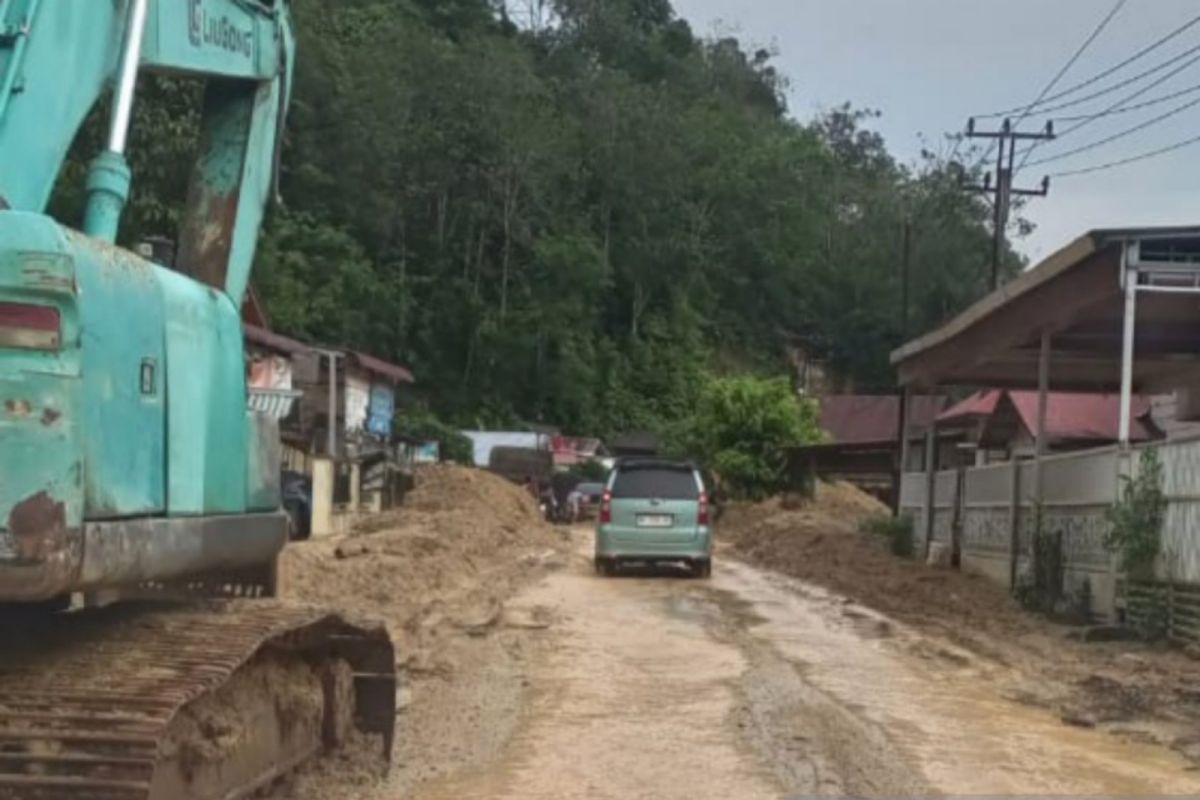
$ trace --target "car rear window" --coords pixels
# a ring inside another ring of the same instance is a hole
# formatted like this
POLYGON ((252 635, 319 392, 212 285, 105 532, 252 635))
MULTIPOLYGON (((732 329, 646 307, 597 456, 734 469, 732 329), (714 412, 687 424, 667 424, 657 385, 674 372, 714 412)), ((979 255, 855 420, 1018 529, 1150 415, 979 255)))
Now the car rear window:
POLYGON ((614 498, 697 499, 699 492, 696 481, 692 472, 687 470, 664 468, 639 468, 618 471, 614 481, 612 492, 614 498))

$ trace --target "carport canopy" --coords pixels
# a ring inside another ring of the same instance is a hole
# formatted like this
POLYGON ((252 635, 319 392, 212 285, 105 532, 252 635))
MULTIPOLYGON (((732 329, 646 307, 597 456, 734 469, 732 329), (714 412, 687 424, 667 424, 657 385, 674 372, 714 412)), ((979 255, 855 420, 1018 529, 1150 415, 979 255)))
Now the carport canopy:
POLYGON ((1155 392, 1191 385, 1200 381, 1200 228, 1192 227, 1106 229, 1086 234, 967 309, 944 326, 902 346, 891 354, 901 386, 911 391, 944 386, 1046 389, 1046 372, 1055 391, 1121 391, 1127 401, 1130 391, 1155 392))

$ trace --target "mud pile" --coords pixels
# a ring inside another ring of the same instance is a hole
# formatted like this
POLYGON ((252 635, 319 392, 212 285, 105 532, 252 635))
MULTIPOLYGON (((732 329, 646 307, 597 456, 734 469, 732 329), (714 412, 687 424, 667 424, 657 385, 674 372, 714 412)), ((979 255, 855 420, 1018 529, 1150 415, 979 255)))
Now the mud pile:
POLYGON ((395 645, 400 685, 394 769, 388 780, 380 782, 375 742, 363 741, 309 765, 271 795, 292 800, 384 800, 407 795, 414 785, 492 759, 511 733, 526 690, 524 658, 537 646, 544 624, 522 619, 505 604, 520 587, 566 563, 566 538, 543 520, 535 502, 519 487, 487 472, 449 465, 423 467, 416 476, 416 487, 400 509, 365 519, 349 535, 288 545, 281 563, 282 592, 287 600, 334 608, 350 614, 385 621, 395 645))
MULTIPOLYGON (((1121 734, 1149 739, 1176 749, 1200 766, 1200 693, 1193 688, 1200 671, 1198 648, 1178 649, 1132 641, 1082 642, 1083 629, 1064 626, 1024 611, 1003 586, 955 569, 931 568, 916 560, 895 557, 880 537, 858 531, 862 520, 888 510, 850 485, 821 485, 814 500, 791 509, 779 500, 730 506, 721 518, 717 534, 743 559, 825 588, 921 630, 943 637, 990 664, 1011 699, 1048 709, 1071 725, 1103 726, 1121 734)), ((918 533, 917 550, 923 545, 918 533)))
POLYGON ((869 518, 890 513, 884 504, 848 483, 819 483, 815 499, 792 506, 777 498, 760 504, 734 504, 720 519, 719 537, 731 543, 737 552, 751 562, 818 584, 903 620, 922 622, 950 622, 950 633, 958 634, 982 626, 990 628, 998 625, 1007 632, 1028 630, 1024 616, 1005 590, 959 571, 931 569, 916 561, 892 556, 882 538, 860 532, 860 525, 869 518))
POLYGON ((417 486, 401 509, 364 519, 349 535, 291 545, 284 551, 281 568, 284 598, 333 608, 386 621, 402 652, 405 637, 414 634, 422 618, 439 609, 452 612, 458 606, 485 606, 505 595, 515 579, 561 542, 551 527, 544 522, 534 501, 521 488, 489 473, 446 464, 424 468, 417 474, 417 486))

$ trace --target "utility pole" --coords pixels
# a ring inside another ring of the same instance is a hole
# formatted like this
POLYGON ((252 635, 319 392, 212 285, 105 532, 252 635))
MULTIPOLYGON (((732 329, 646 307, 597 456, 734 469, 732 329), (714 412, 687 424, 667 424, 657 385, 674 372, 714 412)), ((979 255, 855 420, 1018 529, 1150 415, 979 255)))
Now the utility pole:
POLYGON ((1044 177, 1040 189, 1016 189, 1013 185, 1016 145, 1017 141, 1049 141, 1055 138, 1052 122, 1048 122, 1044 131, 1033 133, 1016 132, 1010 119, 1005 119, 999 131, 977 131, 975 125, 975 118, 970 118, 966 133, 967 138, 998 139, 998 151, 994 186, 992 180, 992 173, 988 173, 982 185, 965 185, 968 190, 985 193, 993 196, 994 224, 990 287, 994 291, 998 286, 1000 265, 1011 206, 1012 198, 1016 196, 1047 196, 1051 179, 1044 177))
POLYGON ((906 342, 908 334, 908 326, 910 294, 911 249, 912 229, 911 218, 906 216, 903 226, 903 236, 901 268, 901 293, 900 330, 902 343, 906 342))
MULTIPOLYGON (((891 509, 893 516, 898 517, 900 513, 902 478, 906 467, 905 458, 907 451, 907 427, 909 398, 910 392, 901 388, 898 405, 897 434, 898 445, 893 464, 891 509)), ((908 332, 912 237, 912 219, 906 214, 903 226, 901 270, 901 303, 899 319, 900 337, 901 344, 907 343, 908 332)))

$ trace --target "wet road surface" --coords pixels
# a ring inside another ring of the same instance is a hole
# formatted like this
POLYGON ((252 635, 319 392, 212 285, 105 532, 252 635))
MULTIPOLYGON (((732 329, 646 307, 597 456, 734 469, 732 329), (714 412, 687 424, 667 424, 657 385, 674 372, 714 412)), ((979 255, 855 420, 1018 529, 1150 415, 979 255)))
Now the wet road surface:
POLYGON ((942 794, 1198 795, 1200 776, 1169 750, 1063 724, 1054 715, 1004 698, 993 664, 816 588, 726 560, 718 560, 712 580, 691 580, 671 571, 603 579, 591 574, 587 541, 580 540, 577 560, 517 598, 514 606, 547 610, 554 620, 554 649, 531 670, 532 697, 503 756, 486 768, 425 785, 415 795, 422 800, 477 798, 690 798, 785 798, 799 794, 888 796, 942 794))

